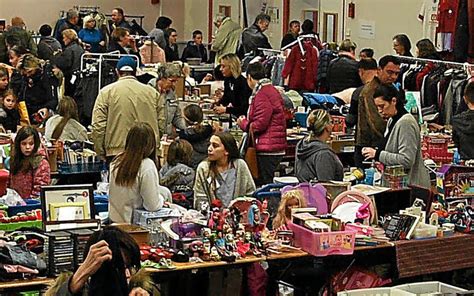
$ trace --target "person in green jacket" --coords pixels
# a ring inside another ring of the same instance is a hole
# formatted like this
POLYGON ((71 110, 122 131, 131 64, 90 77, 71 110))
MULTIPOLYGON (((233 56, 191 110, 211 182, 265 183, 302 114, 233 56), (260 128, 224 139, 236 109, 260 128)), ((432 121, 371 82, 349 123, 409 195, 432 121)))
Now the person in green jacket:
POLYGON ((237 47, 241 32, 241 28, 239 24, 231 20, 230 17, 222 16, 217 16, 214 24, 216 25, 217 29, 214 39, 210 50, 216 52, 215 60, 215 64, 218 64, 222 56, 229 53, 236 53, 237 47))

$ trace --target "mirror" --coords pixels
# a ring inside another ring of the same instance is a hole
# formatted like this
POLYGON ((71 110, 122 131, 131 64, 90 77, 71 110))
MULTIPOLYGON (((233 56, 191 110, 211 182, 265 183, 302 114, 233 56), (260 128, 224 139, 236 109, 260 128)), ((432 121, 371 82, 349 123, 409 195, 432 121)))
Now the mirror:
POLYGON ((323 41, 326 42, 337 42, 338 19, 338 14, 336 13, 324 13, 324 24, 323 41))

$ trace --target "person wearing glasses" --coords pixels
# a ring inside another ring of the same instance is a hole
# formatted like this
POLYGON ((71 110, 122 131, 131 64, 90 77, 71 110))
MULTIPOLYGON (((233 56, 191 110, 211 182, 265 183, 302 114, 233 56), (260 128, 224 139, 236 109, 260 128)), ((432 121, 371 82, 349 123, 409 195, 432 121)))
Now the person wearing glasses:
POLYGON ((165 31, 167 32, 168 40, 165 50, 165 54, 166 60, 168 62, 180 61, 177 40, 178 35, 175 29, 171 28, 169 28, 165 31))
POLYGON ((166 63, 157 68, 157 78, 151 80, 148 84, 156 88, 160 95, 159 103, 161 107, 161 112, 159 115, 159 123, 158 125, 161 136, 166 134, 169 137, 174 138, 177 134, 178 130, 184 130, 186 127, 186 123, 176 97, 175 89, 177 81, 182 75, 182 73, 180 65, 173 63, 166 63))
POLYGON ((295 166, 296 176, 300 182, 308 182, 314 179, 321 181, 343 181, 343 166, 335 152, 331 149, 327 143, 331 136, 333 125, 330 114, 326 110, 320 109, 316 109, 309 114, 307 120, 307 126, 310 134, 298 143, 296 149, 296 159, 295 166))

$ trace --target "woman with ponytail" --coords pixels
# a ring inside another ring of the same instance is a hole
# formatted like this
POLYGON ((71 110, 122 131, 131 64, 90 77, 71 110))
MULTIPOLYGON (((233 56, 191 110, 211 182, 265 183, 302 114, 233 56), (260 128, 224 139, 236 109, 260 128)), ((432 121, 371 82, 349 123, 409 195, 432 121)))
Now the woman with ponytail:
POLYGON ((86 141, 88 138, 87 133, 87 129, 79 123, 77 105, 73 98, 65 96, 59 101, 58 112, 59 114, 53 116, 47 120, 45 127, 45 136, 48 140, 79 141, 86 141))

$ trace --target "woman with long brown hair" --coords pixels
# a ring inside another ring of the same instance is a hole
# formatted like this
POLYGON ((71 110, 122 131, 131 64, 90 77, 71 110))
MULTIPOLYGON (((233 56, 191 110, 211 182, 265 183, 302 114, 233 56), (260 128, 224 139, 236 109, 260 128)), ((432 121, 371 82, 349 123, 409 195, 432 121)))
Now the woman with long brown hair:
POLYGON ((164 199, 169 199, 171 195, 170 191, 166 188, 159 185, 159 178, 156 160, 156 138, 152 127, 147 123, 138 123, 131 128, 127 136, 125 146, 125 150, 114 159, 110 166, 109 211, 110 218, 113 222, 126 223, 132 223, 133 209, 144 209, 148 211, 155 211, 159 209, 163 206, 164 199))
POLYGON ((59 103, 58 109, 58 113, 47 120, 45 127, 45 136, 48 140, 55 139, 74 141, 78 140, 81 141, 86 141, 88 138, 87 133, 87 129, 79 123, 78 109, 75 101, 72 97, 64 96, 59 103))
POLYGON ((247 196, 253 193, 256 188, 249 169, 245 161, 241 159, 237 145, 235 140, 231 134, 227 132, 223 132, 212 136, 210 140, 210 144, 208 148, 208 159, 200 163, 196 172, 196 179, 194 185, 194 209, 200 209, 209 206, 212 200, 216 199, 220 199, 225 207, 228 207, 232 199, 241 196, 247 196))

